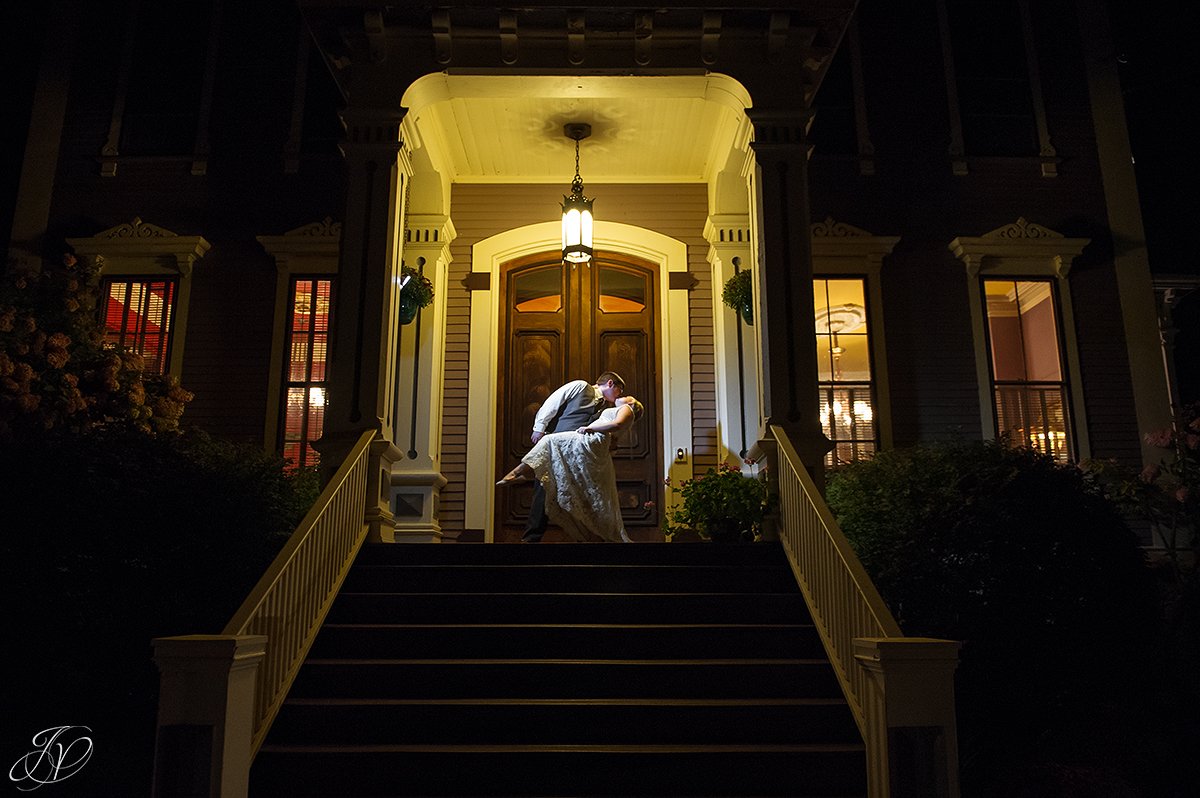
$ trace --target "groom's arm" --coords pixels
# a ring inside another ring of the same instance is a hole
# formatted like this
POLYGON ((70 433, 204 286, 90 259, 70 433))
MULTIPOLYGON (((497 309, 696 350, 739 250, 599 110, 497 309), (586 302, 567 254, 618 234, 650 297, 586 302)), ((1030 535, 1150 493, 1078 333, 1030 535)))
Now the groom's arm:
POLYGON ((565 402, 572 398, 584 389, 587 385, 586 381, 577 380, 562 385, 549 395, 540 408, 535 416, 531 437, 531 441, 536 444, 539 439, 545 434, 551 422, 559 412, 565 402))

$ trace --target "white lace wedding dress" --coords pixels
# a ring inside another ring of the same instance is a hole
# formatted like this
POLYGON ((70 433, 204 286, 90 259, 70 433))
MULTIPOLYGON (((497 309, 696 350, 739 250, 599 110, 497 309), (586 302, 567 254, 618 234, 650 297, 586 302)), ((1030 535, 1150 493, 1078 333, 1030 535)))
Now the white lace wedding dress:
MULTIPOLYGON (((579 433, 574 430, 547 434, 521 459, 534 470, 546 493, 546 510, 549 520, 562 528, 567 536, 583 542, 593 536, 613 542, 627 540, 621 517, 608 433, 579 433)), ((600 415, 600 421, 613 421, 617 408, 606 408, 600 415)))

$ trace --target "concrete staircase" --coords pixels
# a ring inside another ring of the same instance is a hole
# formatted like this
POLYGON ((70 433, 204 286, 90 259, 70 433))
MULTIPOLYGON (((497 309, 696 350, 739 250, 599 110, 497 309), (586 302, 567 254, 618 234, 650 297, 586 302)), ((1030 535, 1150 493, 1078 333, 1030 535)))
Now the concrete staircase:
POLYGON ((865 750, 779 544, 724 546, 709 544, 542 544, 538 545, 369 545, 363 548, 251 771, 251 796, 668 796, 865 796, 865 750))

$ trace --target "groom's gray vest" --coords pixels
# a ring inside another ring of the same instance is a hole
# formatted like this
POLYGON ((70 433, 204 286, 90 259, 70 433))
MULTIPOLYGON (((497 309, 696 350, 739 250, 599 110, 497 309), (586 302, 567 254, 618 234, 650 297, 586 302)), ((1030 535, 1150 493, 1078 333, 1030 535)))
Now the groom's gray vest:
POLYGON ((547 426, 547 432, 557 432, 575 430, 590 423, 598 417, 605 407, 606 403, 602 393, 592 385, 588 386, 578 394, 566 400, 547 426))

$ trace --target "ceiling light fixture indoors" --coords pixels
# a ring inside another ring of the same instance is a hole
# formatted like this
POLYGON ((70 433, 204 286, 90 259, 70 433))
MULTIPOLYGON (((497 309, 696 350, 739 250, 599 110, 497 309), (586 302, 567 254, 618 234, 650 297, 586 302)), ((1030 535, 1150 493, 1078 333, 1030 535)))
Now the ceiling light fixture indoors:
POLYGON ((593 200, 583 195, 584 188, 579 165, 580 141, 591 135, 591 125, 586 123, 571 123, 564 126, 564 134, 575 141, 575 174, 571 186, 571 196, 564 196, 562 206, 562 257, 564 262, 572 265, 589 263, 593 255, 593 217, 592 208, 593 200))

